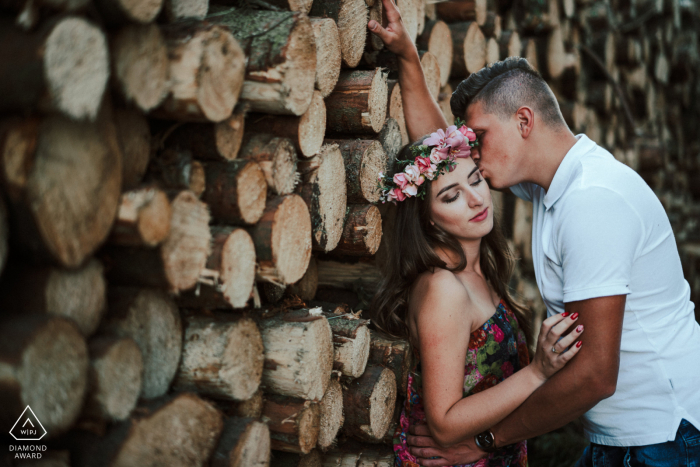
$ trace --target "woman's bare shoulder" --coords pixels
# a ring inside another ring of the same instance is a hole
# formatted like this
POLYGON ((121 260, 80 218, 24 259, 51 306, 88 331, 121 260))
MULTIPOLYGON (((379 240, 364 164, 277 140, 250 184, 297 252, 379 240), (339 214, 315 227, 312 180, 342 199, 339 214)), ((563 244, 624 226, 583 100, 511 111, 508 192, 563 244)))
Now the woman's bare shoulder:
POLYGON ((416 314, 420 311, 431 313, 436 313, 440 310, 457 308, 462 310, 466 309, 470 301, 468 291, 454 273, 445 269, 437 268, 432 272, 426 271, 419 275, 412 286, 409 301, 409 314, 416 314))

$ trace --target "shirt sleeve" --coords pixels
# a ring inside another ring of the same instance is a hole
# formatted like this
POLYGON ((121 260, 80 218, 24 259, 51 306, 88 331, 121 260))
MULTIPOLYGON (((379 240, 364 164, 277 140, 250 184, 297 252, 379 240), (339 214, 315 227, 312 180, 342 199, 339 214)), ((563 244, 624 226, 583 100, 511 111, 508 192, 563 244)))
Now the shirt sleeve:
POLYGON ((644 225, 641 218, 628 201, 619 194, 607 188, 589 187, 570 193, 561 209, 567 210, 562 214, 557 230, 557 243, 562 263, 563 285, 563 303, 605 296, 620 295, 632 293, 630 288, 632 268, 638 249, 644 237, 644 225))
POLYGON ((517 197, 529 202, 533 202, 533 187, 531 183, 527 182, 524 182, 510 187, 511 192, 517 197))

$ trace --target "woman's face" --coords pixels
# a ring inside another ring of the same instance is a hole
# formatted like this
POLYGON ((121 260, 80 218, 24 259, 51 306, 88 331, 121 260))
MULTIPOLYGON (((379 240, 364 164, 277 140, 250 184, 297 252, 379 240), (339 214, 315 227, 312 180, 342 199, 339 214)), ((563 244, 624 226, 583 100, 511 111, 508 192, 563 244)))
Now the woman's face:
POLYGON ((489 188, 471 157, 456 159, 457 164, 453 172, 443 173, 430 183, 430 218, 432 223, 436 224, 443 229, 461 239, 473 239, 482 238, 493 229, 493 213, 492 202, 489 188))

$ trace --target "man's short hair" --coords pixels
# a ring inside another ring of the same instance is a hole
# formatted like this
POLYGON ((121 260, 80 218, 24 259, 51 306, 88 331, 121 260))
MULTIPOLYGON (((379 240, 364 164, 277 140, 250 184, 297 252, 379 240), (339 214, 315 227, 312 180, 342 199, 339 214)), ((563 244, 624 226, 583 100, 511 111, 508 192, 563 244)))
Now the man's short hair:
POLYGON ((502 61, 499 61, 472 74, 460 83, 452 95, 450 104, 453 115, 464 119, 467 108, 470 104, 481 102, 485 112, 495 114, 504 119, 510 118, 521 106, 526 105, 539 113, 541 119, 548 125, 556 127, 562 125, 566 126, 557 101, 553 93, 541 75, 530 65, 526 59, 519 57, 509 57, 502 61))

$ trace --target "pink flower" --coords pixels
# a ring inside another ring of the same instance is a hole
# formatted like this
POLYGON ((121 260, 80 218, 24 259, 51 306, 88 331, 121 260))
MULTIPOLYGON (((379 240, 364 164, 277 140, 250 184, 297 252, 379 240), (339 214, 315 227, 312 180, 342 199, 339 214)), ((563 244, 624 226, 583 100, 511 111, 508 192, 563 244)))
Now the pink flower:
POLYGON ((447 146, 454 148, 464 143, 465 139, 464 135, 458 130, 456 126, 452 125, 453 126, 448 127, 446 131, 446 139, 445 141, 447 146))
POLYGON ((465 125, 462 125, 459 129, 460 132, 471 142, 472 142, 476 140, 476 136, 473 130, 465 125))
MULTIPOLYGON (((417 186, 413 184, 408 184, 406 187, 401 190, 404 193, 409 196, 415 196, 417 193, 417 186)), ((403 199, 399 199, 400 202, 403 199)))
POLYGON ((440 149, 436 147, 434 147, 431 151, 430 155, 429 157, 431 162, 435 164, 439 163, 442 159, 440 149))
POLYGON ((378 180, 381 181, 382 181, 384 174, 383 176, 383 172, 380 171, 378 174, 378 180))
POLYGON ((387 193, 387 199, 388 201, 392 201, 396 200, 401 201, 405 200, 406 198, 405 194, 402 192, 400 188, 394 188, 387 193))
POLYGON ((504 336, 504 334, 500 327, 494 325, 493 328, 493 333, 495 341, 499 343, 503 340, 504 336))
POLYGON ((417 156, 415 159, 415 165, 420 169, 421 173, 425 172, 426 169, 430 167, 431 163, 430 159, 426 157, 417 156))
MULTIPOLYGON (((404 168, 404 172, 406 175, 406 179, 410 182, 415 182, 420 178, 421 172, 421 171, 417 165, 413 164, 409 165, 404 168)), ((403 186, 402 189, 404 188, 403 186)))
POLYGON ((446 137, 444 130, 438 129, 435 133, 431 133, 431 136, 423 141, 423 144, 427 146, 444 146, 446 137))
POLYGON ((471 153, 471 148, 465 141, 463 144, 453 147, 449 148, 449 158, 463 158, 470 157, 471 153))
POLYGON ((402 190, 409 182, 409 181, 406 176, 407 175, 403 172, 399 172, 401 173, 397 173, 393 176, 393 180, 402 190))
POLYGON ((433 180, 434 176, 435 178, 435 173, 437 169, 437 165, 436 164, 432 164, 423 172, 424 174, 428 180, 433 180))

